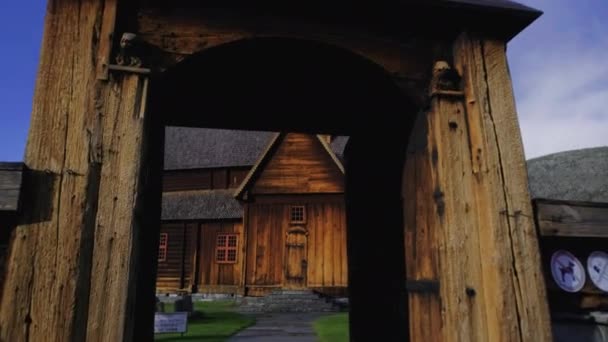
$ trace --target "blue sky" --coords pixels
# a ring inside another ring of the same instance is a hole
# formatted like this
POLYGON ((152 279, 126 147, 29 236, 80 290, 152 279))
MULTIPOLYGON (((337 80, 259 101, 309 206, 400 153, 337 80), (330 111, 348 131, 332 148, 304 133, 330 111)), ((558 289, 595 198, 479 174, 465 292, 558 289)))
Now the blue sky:
MULTIPOLYGON (((508 54, 514 85, 525 150, 527 158, 565 150, 608 145, 608 21, 604 18, 608 13, 608 0, 523 0, 519 2, 544 10, 545 14, 509 44, 508 54)), ((37 70, 46 0, 29 0, 25 1, 0 1, 0 41, 3 50, 0 56, 1 73, 0 80, 0 161, 22 160, 28 131, 34 83, 37 70)))

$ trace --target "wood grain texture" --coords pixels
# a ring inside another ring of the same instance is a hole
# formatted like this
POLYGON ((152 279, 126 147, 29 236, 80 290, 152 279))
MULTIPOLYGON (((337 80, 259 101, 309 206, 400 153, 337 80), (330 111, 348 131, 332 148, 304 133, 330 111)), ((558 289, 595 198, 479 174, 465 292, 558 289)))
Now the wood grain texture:
POLYGON ((534 226, 523 147, 516 111, 511 79, 506 58, 506 47, 503 41, 487 40, 483 44, 484 65, 487 73, 488 95, 496 132, 496 141, 499 152, 506 206, 507 225, 514 262, 513 283, 520 329, 521 340, 550 341, 551 335, 544 280, 540 268, 540 255, 538 249, 538 243, 534 226))
POLYGON ((343 175, 337 166, 314 135, 289 133, 284 138, 267 164, 256 179, 251 191, 253 194, 288 193, 342 193, 344 189, 343 175))
POLYGON ((20 194, 23 175, 23 170, 4 170, 0 169, 0 211, 17 211, 19 206, 19 200, 20 194))
POLYGON ((165 223, 161 225, 161 233, 166 233, 168 238, 167 257, 163 262, 159 260, 157 272, 156 288, 158 292, 174 292, 185 289, 191 284, 192 268, 192 256, 195 250, 193 245, 196 241, 191 238, 193 232, 198 229, 198 225, 185 224, 187 223, 165 223))
POLYGON ((532 219, 521 142, 504 53, 504 44, 463 35, 454 44, 454 65, 463 79, 464 95, 437 93, 432 98, 429 112, 418 119, 418 136, 426 132, 426 141, 421 144, 413 136, 406 163, 403 186, 406 241, 407 280, 439 280, 440 294, 409 292, 411 337, 413 341, 550 341, 549 321, 543 277, 540 268, 539 252, 532 219))
POLYGON ((549 321, 544 284, 540 267, 538 247, 531 215, 532 211, 527 186, 525 163, 505 56, 504 44, 488 40, 483 41, 464 35, 456 42, 454 49, 455 66, 464 78, 465 100, 462 105, 448 103, 449 99, 436 99, 437 120, 443 120, 443 127, 428 130, 435 133, 435 140, 444 146, 438 146, 440 183, 445 192, 446 224, 461 225, 461 230, 443 236, 444 260, 440 262, 442 269, 442 296, 448 308, 445 319, 446 331, 452 331, 451 324, 460 337, 468 340, 517 341, 541 341, 550 340, 549 321), (460 254, 460 267, 452 268, 448 265, 459 255, 449 256, 452 249, 466 250, 467 254, 460 254), (467 288, 475 289, 475 296, 464 296, 467 288), (466 113, 466 120, 459 120, 454 116, 464 117, 459 113, 466 113), (445 138, 458 138, 452 142, 445 138), (464 307, 462 303, 467 302, 470 307, 464 307))
POLYGON ((536 210, 535 214, 538 225, 539 232, 541 236, 561 236, 584 237, 595 237, 608 238, 608 206, 604 206, 596 204, 569 202, 550 202, 536 201, 536 210))
POLYGON ((134 335, 133 324, 134 318, 130 316, 135 301, 136 272, 135 257, 139 254, 138 237, 140 232, 143 215, 141 211, 145 184, 142 180, 147 166, 142 160, 146 155, 146 141, 144 119, 140 115, 144 78, 137 75, 120 75, 111 77, 107 94, 105 113, 102 120, 103 128, 102 144, 103 148, 103 163, 99 188, 99 195, 91 276, 91 290, 89 300, 89 323, 87 329, 87 341, 109 341, 128 340, 134 335))
POLYGON ((201 235, 201 239, 199 247, 200 257, 200 279, 198 286, 201 292, 207 292, 212 289, 223 289, 222 292, 228 290, 228 293, 235 293, 241 283, 242 271, 242 264, 244 261, 244 256, 242 253, 242 247, 245 242, 243 235, 243 226, 241 222, 231 221, 223 221, 219 222, 200 223, 201 235), (237 242, 238 246, 237 259, 237 263, 230 263, 222 264, 216 262, 215 251, 217 235, 222 233, 227 234, 237 234, 237 242))
POLYGON ((251 289, 261 286, 269 286, 293 288, 304 286, 297 281, 288 279, 288 273, 293 273, 306 279, 305 287, 328 288, 338 287, 345 288, 347 284, 346 235, 344 204, 342 197, 331 196, 326 199, 311 199, 301 195, 296 201, 292 195, 283 199, 277 196, 273 202, 259 203, 247 203, 247 249, 246 288, 251 289), (291 224, 289 218, 289 210, 292 205, 305 205, 307 221, 302 224, 291 224), (292 243, 305 245, 306 252, 298 250, 293 253, 288 253, 288 245, 292 243), (298 234, 287 234, 288 230, 297 228, 306 230, 308 234, 305 239, 298 234), (306 274, 299 274, 303 255, 307 261, 306 274))
MULTIPOLYGON (((439 219, 434 205, 427 205, 434 202, 433 194, 434 190, 432 169, 434 153, 427 143, 428 119, 426 113, 418 115, 405 164, 402 188, 404 207, 406 275, 408 280, 439 280, 440 276, 438 238, 439 230, 435 228, 439 219), (424 140, 424 144, 417 146, 416 140, 424 140)), ((442 302, 439 294, 409 292, 410 334, 412 341, 442 341, 442 335, 449 333, 443 331, 442 314, 442 302)))
POLYGON ((140 11, 138 19, 139 32, 143 40, 170 55, 169 60, 177 62, 189 55, 228 43, 244 39, 271 37, 280 37, 318 41, 341 48, 345 48, 368 58, 391 72, 397 72, 411 80, 421 80, 425 78, 424 67, 428 61, 429 46, 423 42, 419 45, 405 44, 391 38, 374 36, 366 30, 352 27, 348 30, 334 25, 323 25, 317 22, 311 23, 296 17, 284 17, 258 14, 254 16, 246 16, 220 9, 207 8, 203 11, 179 11, 172 12, 143 7, 140 11))
POLYGON ((0 312, 0 341, 62 341, 81 340, 85 339, 88 302, 89 277, 97 202, 97 192, 100 175, 101 119, 98 101, 105 85, 96 83, 95 71, 98 49, 97 23, 103 16, 104 0, 75 1, 52 0, 48 4, 28 141, 24 161, 32 171, 45 177, 43 185, 33 182, 37 188, 23 189, 27 196, 28 207, 15 231, 0 312))
POLYGON ((114 30, 115 30, 117 10, 117 0, 105 0, 104 11, 103 13, 101 26, 99 34, 99 45, 96 70, 97 78, 101 80, 108 80, 108 65, 113 63, 110 59, 115 34, 114 30))

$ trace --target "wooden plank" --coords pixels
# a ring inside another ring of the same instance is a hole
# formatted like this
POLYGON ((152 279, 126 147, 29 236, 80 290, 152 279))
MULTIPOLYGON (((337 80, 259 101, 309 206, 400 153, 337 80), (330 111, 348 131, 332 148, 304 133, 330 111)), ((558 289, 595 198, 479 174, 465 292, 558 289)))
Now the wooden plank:
POLYGON ((123 75, 119 78, 111 80, 106 100, 107 106, 102 122, 104 127, 102 140, 104 157, 101 175, 97 220, 91 277, 91 285, 89 319, 87 330, 87 340, 129 340, 134 333, 132 323, 134 319, 129 313, 135 297, 135 256, 138 252, 137 235, 142 228, 141 219, 135 210, 142 205, 143 185, 140 176, 146 168, 142 161, 145 156, 147 138, 144 133, 144 118, 139 117, 144 78, 138 75, 123 75))
POLYGON ((467 286, 480 287, 479 280, 480 275, 478 248, 470 239, 477 234, 475 225, 471 230, 470 218, 464 206, 469 206, 470 196, 468 192, 467 176, 466 164, 469 160, 467 151, 464 110, 463 105, 459 99, 439 96, 433 99, 431 111, 428 116, 429 124, 429 149, 437 151, 438 160, 432 167, 433 200, 438 218, 434 229, 439 229, 439 255, 441 259, 441 297, 445 307, 445 331, 450 333, 447 338, 457 341, 462 340, 483 341, 488 340, 484 329, 477 329, 480 305, 475 305, 475 299, 467 296, 465 291, 467 286))
POLYGON ((224 189, 228 188, 228 170, 223 168, 221 169, 217 169, 213 170, 212 176, 213 182, 213 189, 224 189))
POLYGON ((238 285, 242 288, 243 272, 243 268, 245 256, 244 252, 246 244, 246 239, 243 228, 243 224, 240 222, 232 222, 232 231, 238 235, 238 242, 237 263, 233 265, 232 270, 233 268, 233 284, 238 285))
POLYGON ((11 170, 6 170, 0 169, 0 211, 17 211, 19 208, 19 198, 20 196, 23 172, 21 169, 11 170))
POLYGON ((482 81, 484 77, 483 60, 479 41, 467 42, 459 41, 463 46, 457 45, 455 54, 456 68, 464 74, 465 88, 465 101, 468 123, 467 127, 470 147, 470 159, 472 183, 474 216, 480 241, 479 248, 480 254, 491 256, 481 265, 483 274, 483 297, 488 307, 497 308, 493 311, 486 310, 487 330, 491 338, 517 339, 519 335, 517 326, 519 323, 514 320, 505 320, 500 317, 514 317, 508 314, 508 310, 514 310, 501 303, 508 302, 515 294, 509 277, 512 272, 512 257, 508 243, 508 223, 505 217, 497 215, 506 205, 501 174, 503 168, 500 164, 499 145, 497 147, 490 107, 483 105, 489 102, 485 97, 488 85, 482 81))
POLYGON ((317 238, 318 230, 316 222, 316 204, 312 203, 309 203, 307 209, 307 219, 308 241, 308 249, 307 253, 308 263, 307 278, 308 286, 320 286, 320 282, 318 281, 317 268, 315 262, 318 257, 318 249, 317 238))
POLYGON ((293 17, 282 19, 276 16, 268 17, 259 14, 252 18, 248 18, 220 9, 207 8, 203 11, 183 11, 171 12, 142 8, 138 17, 139 32, 144 41, 168 53, 178 55, 189 55, 207 49, 243 39, 262 37, 289 37, 295 39, 303 39, 323 41, 336 46, 350 49, 354 52, 363 55, 391 72, 400 72, 412 79, 421 79, 426 77, 424 71, 427 66, 425 58, 431 48, 427 45, 421 44, 414 46, 384 37, 375 37, 365 30, 356 30, 353 26, 348 30, 332 25, 311 24, 293 17), (270 21, 275 23, 271 26, 267 25, 270 21))
POLYGON ((175 223, 165 224, 167 223, 161 225, 161 233, 166 233, 168 237, 167 257, 165 261, 159 261, 157 271, 157 287, 161 288, 165 288, 169 287, 176 290, 181 288, 180 283, 180 275, 182 267, 182 248, 184 244, 182 225, 181 223, 175 223))
POLYGON ((323 260, 325 257, 325 253, 323 237, 324 237, 323 226, 324 215, 323 214, 323 205, 319 203, 313 206, 314 209, 315 227, 316 234, 315 239, 316 259, 309 261, 309 265, 313 266, 316 273, 316 277, 315 282, 310 285, 321 286, 325 283, 325 273, 323 270, 323 260))
POLYGON ((36 83, 28 140, 24 161, 32 171, 32 184, 22 192, 28 205, 15 231, 0 308, 0 341, 37 341, 50 340, 61 341, 84 340, 87 322, 90 264, 97 203, 97 192, 100 175, 100 157, 101 113, 96 106, 105 85, 95 82, 96 47, 98 38, 97 21, 103 17, 104 0, 80 1, 58 0, 50 3, 46 14, 38 75, 36 83))
POLYGON ((164 171, 163 176, 163 191, 199 190, 203 190, 212 189, 211 179, 212 179, 210 170, 198 169, 193 170, 176 170, 164 171))
MULTIPOLYGON (((428 204, 434 202, 434 186, 431 169, 435 154, 427 143, 428 120, 427 115, 423 114, 417 117, 410 143, 410 147, 405 164, 402 189, 404 210, 406 271, 407 279, 419 280, 424 279, 439 279, 439 251, 438 236, 440 229, 433 229, 437 224, 438 217, 435 206, 428 204), (423 146, 416 146, 416 141, 424 141, 423 146)), ((439 295, 415 293, 408 293, 410 314, 410 334, 413 341, 441 341, 444 333, 443 320, 436 318, 442 316, 442 306, 439 295)))
POLYGON ((289 133, 280 143, 274 154, 265 166, 252 186, 252 193, 256 194, 297 193, 312 193, 316 192, 327 193, 342 193, 344 190, 343 177, 342 173, 314 135, 289 133))
POLYGON ((342 229, 341 235, 342 240, 340 250, 340 254, 342 259, 341 264, 341 280, 339 285, 344 286, 348 286, 348 267, 347 244, 347 226, 344 200, 340 206, 341 210, 340 211, 340 221, 342 229))
MULTIPOLYGON (((462 246, 468 253, 460 256, 460 266, 453 268, 453 258, 449 258, 449 249, 457 240, 446 235, 442 237, 448 253, 443 255, 441 265, 442 300, 452 304, 443 320, 447 331, 457 330, 459 339, 503 341, 549 340, 548 312, 543 300, 545 296, 538 252, 531 217, 517 213, 531 213, 526 181, 525 166, 504 54, 504 43, 500 54, 497 42, 482 41, 463 36, 455 44, 454 55, 456 68, 462 74, 465 87, 466 121, 447 121, 443 132, 435 135, 438 141, 452 133, 448 126, 458 131, 463 125, 463 140, 453 142, 438 152, 439 163, 444 163, 439 170, 444 191, 442 195, 445 205, 446 222, 461 222, 463 229, 460 233, 463 237, 462 246), (460 296, 471 304, 469 308, 454 306, 462 301, 451 302, 460 296), (475 296, 464 296, 465 289, 471 285, 475 296), (462 168, 462 174, 452 173, 448 169, 456 166, 462 168), (467 328, 462 328, 463 314, 468 315, 467 328), (458 271, 467 273, 464 278, 457 275, 458 271), (459 159, 455 166, 454 156, 459 159), (455 151, 451 146, 460 146, 455 151)), ((439 116, 450 114, 444 110, 439 116)))
POLYGON ((545 286, 540 267, 540 258, 532 214, 526 166, 510 76, 506 58, 506 47, 503 41, 485 40, 483 46, 484 64, 487 71, 488 94, 496 131, 496 139, 499 151, 505 195, 509 233, 513 253, 515 273, 515 295, 520 326, 519 330, 522 340, 551 341, 550 323, 545 294, 545 286))
POLYGON ((117 4, 117 0, 105 0, 104 8, 99 36, 97 62, 97 67, 96 71, 98 80, 108 80, 108 65, 113 63, 110 60, 114 37, 114 31, 116 23, 117 4))
POLYGON ((247 220, 245 228, 247 232, 247 246, 246 263, 247 263, 245 271, 245 286, 254 284, 255 278, 256 256, 257 244, 256 246, 257 236, 257 223, 256 218, 257 206, 250 204, 246 204, 245 212, 247 213, 247 220))
POLYGON ((329 228, 331 232, 331 243, 330 258, 332 278, 331 286, 335 286, 340 284, 341 268, 343 257, 340 253, 340 246, 345 242, 345 238, 342 234, 340 218, 341 214, 339 205, 325 204, 331 208, 331 214, 330 221, 328 221, 329 228))
POLYGON ((539 232, 542 236, 604 237, 608 237, 608 207, 602 206, 592 206, 573 203, 550 203, 536 202, 536 219, 538 224, 539 232))
POLYGON ((247 175, 249 171, 249 168, 245 169, 230 168, 229 173, 228 188, 237 188, 243 181, 247 175))
POLYGON ((321 230, 323 234, 322 244, 323 256, 323 286, 329 286, 333 285, 333 266, 332 259, 333 255, 332 246, 332 241, 333 235, 331 230, 332 228, 332 214, 331 207, 327 205, 322 205, 323 219, 321 230))

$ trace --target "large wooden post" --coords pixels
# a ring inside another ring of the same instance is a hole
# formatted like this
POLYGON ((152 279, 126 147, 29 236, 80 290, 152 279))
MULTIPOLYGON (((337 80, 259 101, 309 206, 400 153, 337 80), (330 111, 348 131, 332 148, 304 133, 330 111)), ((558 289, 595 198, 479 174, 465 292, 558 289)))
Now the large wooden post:
MULTIPOLYGON (((0 341, 114 341, 131 340, 134 334, 136 289, 138 273, 135 263, 141 256, 140 248, 143 195, 146 185, 155 179, 144 171, 142 161, 146 156, 146 129, 144 75, 107 75, 99 63, 108 61, 115 16, 116 0, 50 0, 48 4, 40 64, 25 160, 26 165, 31 169, 24 183, 24 213, 14 234, 0 313, 0 341)), ((139 297, 151 296, 149 300, 153 308, 152 286, 139 297)))
POLYGON ((414 204, 406 204, 406 235, 408 243, 408 275, 415 279, 426 279, 439 282, 439 293, 410 293, 412 341, 550 341, 549 316, 538 248, 527 185, 525 162, 503 42, 474 37, 464 34, 455 41, 453 53, 455 68, 462 77, 462 89, 458 83, 453 89, 432 88, 430 109, 423 120, 427 130, 426 145, 413 152, 406 168, 404 193, 406 198, 414 198, 414 204), (406 185, 413 176, 416 186, 406 185))

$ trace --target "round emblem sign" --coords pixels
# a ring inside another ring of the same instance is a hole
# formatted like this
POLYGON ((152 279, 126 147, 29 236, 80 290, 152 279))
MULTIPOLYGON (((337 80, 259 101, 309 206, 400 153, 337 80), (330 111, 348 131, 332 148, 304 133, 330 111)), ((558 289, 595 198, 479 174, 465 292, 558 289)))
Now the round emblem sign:
POLYGON ((608 254, 604 252, 599 251, 595 251, 588 256, 587 263, 587 269, 590 278, 594 285, 604 292, 608 292, 608 254))
POLYGON ((572 254, 564 250, 558 250, 552 255, 551 262, 551 270, 553 278, 559 287, 565 291, 570 292, 577 292, 581 290, 585 283, 585 277, 586 279, 584 268, 580 261, 572 254))

